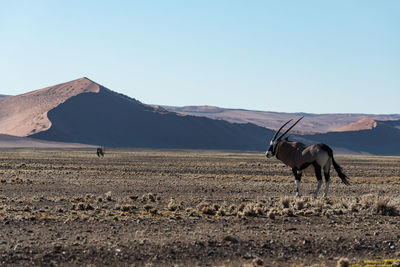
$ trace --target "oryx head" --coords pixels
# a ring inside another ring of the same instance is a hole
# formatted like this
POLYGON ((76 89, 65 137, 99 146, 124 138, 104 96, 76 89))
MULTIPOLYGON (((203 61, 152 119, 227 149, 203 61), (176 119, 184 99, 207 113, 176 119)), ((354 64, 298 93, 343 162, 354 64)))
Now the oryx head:
POLYGON ((266 152, 266 157, 270 158, 274 156, 275 156, 277 147, 278 145, 281 141, 283 136, 289 132, 304 116, 299 119, 289 128, 282 134, 277 138, 278 135, 283 128, 284 127, 290 122, 293 120, 290 120, 288 121, 279 128, 274 135, 271 141, 270 142, 268 150, 266 152))

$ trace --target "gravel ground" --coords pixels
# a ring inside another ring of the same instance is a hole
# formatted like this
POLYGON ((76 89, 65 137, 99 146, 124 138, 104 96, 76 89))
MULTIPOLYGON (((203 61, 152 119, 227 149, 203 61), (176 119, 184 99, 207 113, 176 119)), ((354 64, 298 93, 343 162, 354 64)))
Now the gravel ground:
POLYGON ((313 176, 304 176, 302 185, 303 197, 294 199, 295 187, 290 169, 275 159, 266 159, 262 153, 250 152, 180 150, 107 150, 104 158, 98 158, 93 150, 32 150, 20 149, 0 151, 0 256, 1 265, 44 265, 69 266, 73 265, 164 266, 241 266, 245 265, 288 266, 312 265, 335 266, 340 258, 347 257, 352 264, 367 265, 367 260, 400 259, 400 175, 400 157, 349 156, 339 155, 335 157, 351 180, 351 186, 344 186, 334 172, 328 198, 310 198, 317 182, 313 176))

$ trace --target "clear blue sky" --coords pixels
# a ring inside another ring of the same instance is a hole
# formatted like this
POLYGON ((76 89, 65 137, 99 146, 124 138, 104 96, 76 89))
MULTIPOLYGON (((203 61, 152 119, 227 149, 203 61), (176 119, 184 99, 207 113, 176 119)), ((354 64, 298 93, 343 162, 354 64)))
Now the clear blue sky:
POLYGON ((0 0, 0 94, 18 94, 86 76, 111 89, 128 95, 145 103, 169 105, 214 105, 223 107, 288 112, 338 113, 400 113, 400 1, 337 0, 333 1, 236 1, 232 0, 188 1, 99 1, 22 1, 0 0))

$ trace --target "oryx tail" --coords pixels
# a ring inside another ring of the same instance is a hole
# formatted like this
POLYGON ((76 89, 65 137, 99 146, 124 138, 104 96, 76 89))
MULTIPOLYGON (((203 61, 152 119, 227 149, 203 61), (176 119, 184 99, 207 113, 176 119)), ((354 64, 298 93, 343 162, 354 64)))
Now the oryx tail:
POLYGON ((333 153, 332 149, 328 146, 324 144, 321 144, 321 148, 327 152, 329 156, 332 160, 333 165, 335 170, 338 174, 338 175, 341 179, 344 184, 349 185, 349 178, 343 173, 342 168, 338 165, 334 159, 333 154, 333 153))

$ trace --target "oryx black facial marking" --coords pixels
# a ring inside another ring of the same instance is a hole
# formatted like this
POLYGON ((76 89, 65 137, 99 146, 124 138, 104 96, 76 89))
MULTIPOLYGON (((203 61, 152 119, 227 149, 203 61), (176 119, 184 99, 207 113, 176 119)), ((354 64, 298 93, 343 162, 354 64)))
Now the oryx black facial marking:
POLYGON ((343 173, 341 168, 334 159, 332 149, 324 144, 315 144, 307 146, 299 142, 293 142, 288 140, 288 138, 282 139, 284 135, 288 133, 303 117, 301 117, 290 127, 282 134, 278 137, 277 137, 280 132, 291 120, 282 125, 276 132, 270 142, 266 155, 269 158, 274 156, 281 161, 292 168, 293 176, 294 174, 296 185, 296 196, 300 196, 300 185, 301 177, 303 172, 314 172, 317 179, 317 188, 312 196, 316 197, 322 184, 322 173, 324 174, 326 183, 323 197, 327 196, 330 179, 330 168, 333 163, 334 168, 344 184, 349 185, 348 177, 343 173))

